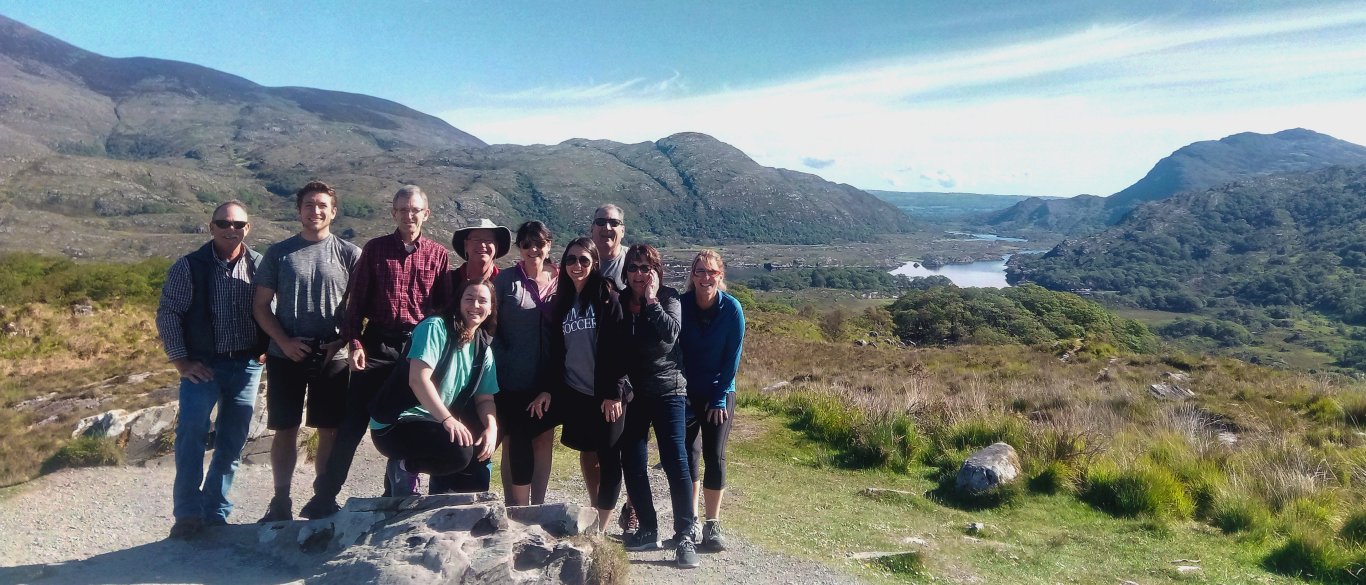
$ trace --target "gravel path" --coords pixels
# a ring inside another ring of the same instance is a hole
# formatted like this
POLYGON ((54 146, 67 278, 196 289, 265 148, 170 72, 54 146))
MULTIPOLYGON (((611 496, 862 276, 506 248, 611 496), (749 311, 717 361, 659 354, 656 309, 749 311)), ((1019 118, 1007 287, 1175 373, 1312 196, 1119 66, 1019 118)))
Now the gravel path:
MULTIPOLYGON (((106 468, 66 470, 31 481, 0 497, 0 583, 206 583, 228 585, 255 583, 289 583, 307 575, 290 574, 243 547, 253 538, 254 530, 243 525, 209 530, 204 537, 188 543, 165 539, 173 520, 170 492, 174 471, 170 465, 142 467, 106 468)), ((822 565, 767 552, 728 533, 729 551, 702 555, 702 567, 688 572, 674 567, 672 550, 631 554, 631 582, 673 584, 716 583, 856 583, 857 579, 822 565)), ((269 464, 242 464, 231 495, 237 507, 230 521, 247 525, 263 514, 272 492, 269 464)), ((384 462, 369 444, 362 446, 343 496, 378 497, 384 462)), ((652 478, 660 526, 671 526, 666 482, 657 469, 652 478)), ((549 500, 587 500, 576 478, 553 481, 549 500)), ((302 461, 295 475, 295 512, 311 494, 312 465, 302 461)))

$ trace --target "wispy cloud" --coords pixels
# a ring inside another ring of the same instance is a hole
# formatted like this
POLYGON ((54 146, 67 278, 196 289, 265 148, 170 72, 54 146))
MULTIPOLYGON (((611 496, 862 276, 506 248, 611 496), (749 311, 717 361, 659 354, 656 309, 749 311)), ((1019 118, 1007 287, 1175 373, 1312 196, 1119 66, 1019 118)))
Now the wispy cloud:
POLYGON ((656 139, 678 131, 704 131, 741 148, 765 165, 817 168, 829 179, 872 188, 946 189, 1037 194, 1111 193, 1138 179, 1156 159, 1187 143, 1244 131, 1270 132, 1299 125, 1358 142, 1366 142, 1366 98, 1359 81, 1366 78, 1366 4, 1327 9, 1319 7, 1192 23, 1164 20, 1087 26, 1068 34, 954 53, 924 54, 852 66, 774 84, 697 94, 688 91, 680 74, 656 82, 640 79, 570 88, 540 88, 482 97, 475 106, 445 112, 442 117, 490 142, 551 143, 574 137, 603 138, 630 142, 656 139))

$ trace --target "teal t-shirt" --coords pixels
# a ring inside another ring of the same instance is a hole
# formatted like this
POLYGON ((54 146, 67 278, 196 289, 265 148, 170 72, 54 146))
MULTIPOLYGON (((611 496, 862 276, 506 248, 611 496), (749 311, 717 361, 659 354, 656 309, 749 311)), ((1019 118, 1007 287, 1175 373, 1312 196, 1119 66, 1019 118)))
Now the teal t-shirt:
MULTIPOLYGON (((407 358, 420 360, 434 369, 447 347, 447 330, 442 317, 429 317, 418 324, 413 331, 407 358)), ((476 343, 468 343, 455 351, 441 380, 434 381, 442 402, 449 406, 455 402, 457 395, 468 384, 474 365, 476 343)), ((496 394, 499 390, 493 352, 490 347, 486 352, 482 376, 474 394, 496 394)), ((402 412, 400 420, 412 419, 427 420, 432 419, 426 409, 420 405, 402 412)), ((387 426, 371 419, 370 428, 383 428, 387 426)), ((466 403, 474 397, 466 397, 466 403)))

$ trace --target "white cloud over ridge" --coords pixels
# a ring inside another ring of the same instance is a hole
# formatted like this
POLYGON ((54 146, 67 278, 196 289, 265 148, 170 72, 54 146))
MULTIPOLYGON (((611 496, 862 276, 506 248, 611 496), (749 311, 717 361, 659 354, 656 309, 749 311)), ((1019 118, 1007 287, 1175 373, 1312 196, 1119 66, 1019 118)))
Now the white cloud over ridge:
POLYGON ((1366 76, 1366 5, 1343 8, 1287 11, 1192 24, 1168 20, 1094 26, 1064 35, 949 54, 921 55, 858 65, 769 85, 704 93, 689 93, 685 73, 654 81, 640 79, 570 88, 535 89, 473 97, 478 105, 444 112, 441 117, 489 142, 554 143, 577 136, 638 143, 682 131, 702 131, 737 146, 763 164, 790 168, 813 167, 828 179, 861 187, 1057 195, 1114 193, 1141 177, 1156 160, 1185 144, 1244 131, 1271 132, 1291 127, 1305 127, 1366 144, 1366 98, 1360 88, 1366 76))

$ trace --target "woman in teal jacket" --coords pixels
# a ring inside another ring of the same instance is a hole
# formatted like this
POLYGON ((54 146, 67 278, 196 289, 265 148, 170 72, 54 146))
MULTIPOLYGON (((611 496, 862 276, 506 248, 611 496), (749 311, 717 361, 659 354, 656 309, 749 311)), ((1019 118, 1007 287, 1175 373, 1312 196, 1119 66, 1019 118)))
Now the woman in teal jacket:
POLYGON ((699 461, 705 461, 705 476, 701 482, 706 522, 702 529, 701 544, 703 549, 724 550, 725 544, 719 524, 719 511, 725 484, 725 451, 735 408, 735 376, 739 366, 745 329, 745 319, 739 302, 725 291, 724 261, 714 250, 703 250, 694 258, 682 299, 682 328, 680 337, 683 353, 689 405, 685 439, 689 449, 689 462, 694 483, 694 494, 698 493, 699 461))

